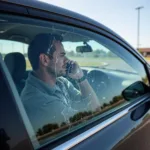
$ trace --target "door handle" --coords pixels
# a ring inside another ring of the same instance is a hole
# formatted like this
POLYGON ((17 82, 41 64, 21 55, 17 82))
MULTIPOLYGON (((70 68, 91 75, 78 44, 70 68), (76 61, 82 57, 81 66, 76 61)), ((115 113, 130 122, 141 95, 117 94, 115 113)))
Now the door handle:
POLYGON ((137 106, 131 113, 131 118, 134 122, 135 121, 141 118, 147 113, 150 108, 150 102, 144 102, 146 103, 139 105, 141 106, 137 106))

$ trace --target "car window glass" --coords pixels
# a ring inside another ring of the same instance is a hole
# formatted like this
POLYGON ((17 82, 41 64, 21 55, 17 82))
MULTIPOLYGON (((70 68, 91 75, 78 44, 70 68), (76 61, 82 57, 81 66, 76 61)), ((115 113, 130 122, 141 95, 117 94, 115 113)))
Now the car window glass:
POLYGON ((17 89, 21 97, 21 101, 34 130, 36 136, 41 146, 46 143, 54 141, 83 127, 94 121, 99 119, 107 114, 111 113, 129 104, 122 96, 122 91, 131 84, 137 81, 142 81, 147 83, 147 77, 143 65, 131 54, 127 50, 117 43, 104 36, 82 29, 77 28, 70 26, 37 20, 31 20, 26 18, 2 16, 4 18, 9 21, 0 25, 1 30, 3 26, 14 27, 4 32, 0 41, 1 50, 4 60, 13 79, 17 89), (38 42, 35 47, 31 40, 35 39, 38 34, 46 34, 53 42, 46 47, 46 38, 44 41, 45 36, 38 42), (30 48, 37 47, 32 54, 28 55, 28 50, 31 43, 33 44, 30 48), (69 70, 66 62, 70 62, 72 65, 69 70), (35 71, 39 65, 42 69, 39 71, 35 71), (38 51, 42 51, 42 56, 38 56, 38 51), (48 52, 51 50, 55 51, 52 55, 48 52), (52 77, 57 77, 55 83, 54 81, 52 77), (40 58, 40 62, 36 60, 40 58), (67 72, 74 70, 74 72, 67 72), (54 34, 53 38, 50 37, 54 34), (32 63, 30 63, 32 57, 32 63), (47 80, 47 78, 52 80, 47 80))

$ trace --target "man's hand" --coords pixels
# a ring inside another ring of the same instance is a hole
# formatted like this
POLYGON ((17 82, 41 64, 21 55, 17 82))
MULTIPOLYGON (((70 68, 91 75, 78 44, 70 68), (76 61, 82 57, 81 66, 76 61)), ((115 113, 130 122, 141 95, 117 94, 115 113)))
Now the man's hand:
POLYGON ((76 80, 81 79, 82 78, 84 74, 82 70, 78 64, 77 62, 70 60, 68 60, 67 63, 68 63, 72 66, 71 69, 71 73, 68 73, 68 76, 73 79, 76 80))
MULTIPOLYGON (((100 109, 100 103, 97 97, 97 96, 92 88, 88 82, 87 78, 86 80, 81 81, 83 82, 78 82, 79 84, 80 89, 82 97, 82 98, 87 100, 89 99, 91 104, 90 107, 91 105, 91 110, 94 111, 97 109, 100 109)), ((68 76, 73 79, 76 80, 77 80, 81 79, 84 75, 83 71, 82 70, 79 66, 77 62, 71 60, 67 60, 67 63, 71 64, 73 66, 70 68, 71 73, 68 73, 68 76)))

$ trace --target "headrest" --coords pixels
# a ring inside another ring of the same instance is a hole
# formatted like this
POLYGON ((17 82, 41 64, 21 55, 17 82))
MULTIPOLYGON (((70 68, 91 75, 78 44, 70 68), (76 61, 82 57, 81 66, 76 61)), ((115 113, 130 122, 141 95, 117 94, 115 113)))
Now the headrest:
POLYGON ((7 66, 10 73, 11 74, 14 81, 14 82, 18 82, 22 79, 23 79, 26 68, 26 62, 23 54, 22 54, 18 52, 13 52, 8 54, 7 54, 4 59, 5 62, 7 66))

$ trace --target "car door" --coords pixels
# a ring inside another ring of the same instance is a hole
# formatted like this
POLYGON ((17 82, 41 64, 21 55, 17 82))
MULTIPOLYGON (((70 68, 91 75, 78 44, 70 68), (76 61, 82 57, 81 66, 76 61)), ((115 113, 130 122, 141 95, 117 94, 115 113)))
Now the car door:
MULTIPOLYGON (((44 11, 22 6, 18 6, 28 11, 28 16, 21 15, 20 12, 12 15, 3 13, 1 16, 2 20, 7 20, 8 26, 15 25, 11 29, 10 36, 12 41, 18 41, 29 44, 28 42, 21 39, 26 39, 28 36, 33 34, 32 38, 38 33, 48 32, 61 33, 65 35, 63 44, 65 49, 67 50, 67 57, 78 62, 86 75, 87 75, 87 79, 93 89, 100 99, 101 110, 90 111, 90 108, 84 107, 86 105, 77 103, 76 106, 80 111, 70 118, 70 122, 62 122, 58 125, 50 124, 41 125, 42 121, 36 124, 39 128, 35 130, 31 119, 18 94, 10 75, 5 67, 3 60, 1 58, 1 65, 3 64, 2 70, 8 83, 7 84, 11 87, 8 93, 12 94, 14 100, 9 101, 17 108, 22 124, 21 123, 22 130, 19 130, 20 137, 16 137, 17 141, 24 137, 22 133, 26 134, 25 138, 32 143, 32 148, 37 149, 99 149, 106 150, 113 149, 117 150, 124 149, 149 149, 149 101, 150 95, 149 90, 134 98, 127 101, 122 95, 122 92, 136 82, 139 81, 149 86, 149 78, 148 65, 140 55, 125 42, 105 28, 99 28, 89 23, 69 17, 44 11), (77 47, 80 52, 82 48, 85 48, 85 52, 79 53, 77 53, 77 47), (89 45, 92 49, 91 53, 87 53, 89 45), (17 37, 16 32, 23 35, 17 37), (26 27, 26 32, 23 31, 26 27)), ((22 49, 16 50, 22 53, 26 59, 27 67, 27 72, 32 70, 27 55, 27 46, 24 54, 22 49)), ((14 52, 18 44, 14 42, 12 49, 3 51, 4 58, 7 53, 14 52)), ((5 37, 5 41, 0 41, 3 46, 7 46, 9 38, 5 37)), ((77 88, 75 83, 72 80, 68 79, 77 88)), ((4 128, 9 125, 8 120, 7 124, 1 127, 4 128)), ((39 115, 37 118, 42 120, 47 114, 43 118, 39 115)), ((6 130, 7 136, 12 135, 6 130)), ((29 148, 25 148, 27 149, 31 148, 31 145, 28 143, 29 148)), ((49 117, 55 117, 51 113, 49 117)), ((17 118, 16 115, 10 118, 17 118)), ((56 106, 55 110, 59 111, 56 106)), ((10 121, 15 123, 18 121, 10 121)), ((11 139, 15 139, 13 135, 11 139)), ((21 147, 25 145, 21 143, 21 147)), ((2 121, 5 119, 2 116, 2 121)), ((17 125, 12 126, 17 128, 17 125)), ((12 8, 14 6, 8 5, 12 8)))
MULTIPOLYGON (((28 149, 32 149, 32 145, 30 140, 28 134, 21 117, 19 112, 16 100, 18 100, 17 95, 18 97, 18 94, 16 90, 10 75, 5 64, 4 63, 2 59, 2 55, 0 55, 0 149, 3 150, 8 150, 12 149, 15 150, 24 149, 24 150, 28 149)), ((18 107, 21 108, 21 107, 22 106, 18 107)))

